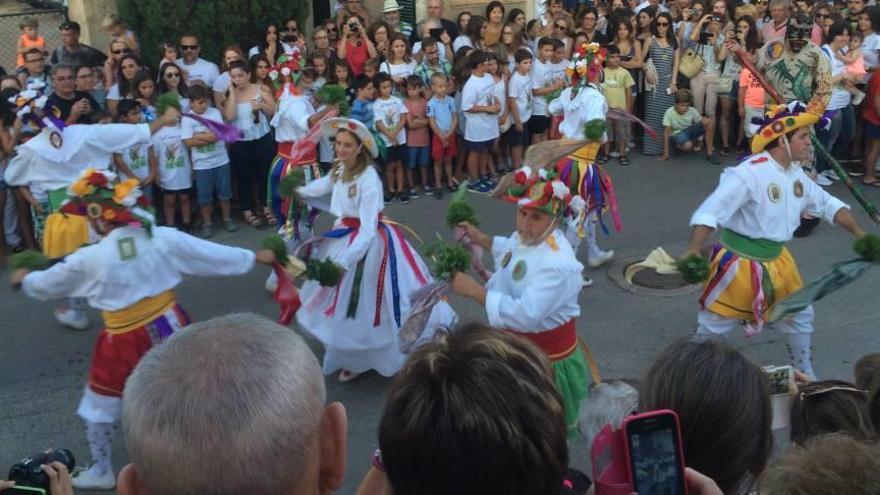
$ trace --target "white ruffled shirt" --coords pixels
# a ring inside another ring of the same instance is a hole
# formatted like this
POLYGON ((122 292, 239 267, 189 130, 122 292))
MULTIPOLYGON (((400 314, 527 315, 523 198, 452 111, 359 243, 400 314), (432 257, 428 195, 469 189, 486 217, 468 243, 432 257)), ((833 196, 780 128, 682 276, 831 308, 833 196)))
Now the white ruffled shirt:
POLYGON ((783 242, 789 241, 800 222, 801 214, 805 212, 821 217, 830 223, 841 208, 851 208, 846 204, 828 193, 808 177, 800 167, 793 165, 786 169, 776 162, 768 152, 762 152, 737 166, 726 168, 720 178, 719 185, 694 213, 690 221, 690 226, 701 225, 717 229, 726 228, 747 237, 783 242))
MULTIPOLYGON (((609 108, 603 94, 593 86, 585 86, 580 89, 573 100, 571 96, 572 88, 568 87, 562 91, 559 97, 549 103, 548 110, 552 115, 563 115, 563 119, 559 126, 560 133, 567 139, 584 139, 584 126, 588 121, 596 119, 606 120, 606 115, 609 108)), ((607 142, 607 136, 604 132, 600 142, 607 142)))
POLYGON ((275 138, 276 142, 294 142, 303 138, 309 131, 308 119, 317 112, 306 96, 300 95, 293 95, 288 91, 284 91, 281 96, 278 108, 273 117, 270 123, 275 129, 275 138))
POLYGON ((151 238, 142 227, 122 227, 112 231, 98 243, 82 248, 67 256, 63 261, 46 270, 28 273, 21 286, 28 296, 43 300, 71 297, 86 298, 92 307, 105 311, 117 311, 128 307, 147 297, 154 297, 179 285, 184 275, 211 276, 231 276, 246 273, 254 267, 255 252, 202 240, 169 227, 153 227, 151 238))
POLYGON ((62 146, 56 149, 50 142, 51 131, 47 128, 28 141, 17 147, 17 155, 11 159, 5 174, 5 181, 12 186, 28 186, 37 200, 45 202, 49 191, 66 187, 77 179, 81 172, 87 168, 102 170, 108 169, 111 163, 113 153, 120 153, 137 144, 149 144, 151 139, 149 124, 100 124, 98 125, 77 125, 67 126, 62 133, 62 146))
POLYGON ((493 238, 492 251, 496 271, 486 284, 487 293, 485 305, 490 325, 523 333, 537 333, 556 328, 579 316, 580 310, 578 299, 582 286, 583 265, 576 259, 574 250, 558 228, 541 244, 530 246, 522 244, 517 233, 509 237, 497 236, 493 238))
POLYGON ((347 270, 353 269, 355 264, 366 254, 371 242, 377 233, 379 214, 384 210, 383 189, 381 180, 374 166, 368 166, 360 175, 351 182, 335 181, 331 180, 331 176, 335 171, 296 189, 297 193, 309 203, 329 212, 338 218, 333 228, 343 227, 340 219, 347 217, 360 219, 358 233, 341 258, 335 261, 347 270), (329 206, 326 202, 327 194, 331 196, 329 206))

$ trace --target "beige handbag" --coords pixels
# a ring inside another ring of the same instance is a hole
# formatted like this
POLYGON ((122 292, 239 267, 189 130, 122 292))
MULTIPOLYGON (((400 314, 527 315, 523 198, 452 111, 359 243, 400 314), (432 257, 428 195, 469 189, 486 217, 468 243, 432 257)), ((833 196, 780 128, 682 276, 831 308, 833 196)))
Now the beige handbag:
POLYGON ((702 69, 705 63, 703 59, 695 50, 688 48, 682 54, 679 65, 679 73, 690 79, 696 76, 702 69))

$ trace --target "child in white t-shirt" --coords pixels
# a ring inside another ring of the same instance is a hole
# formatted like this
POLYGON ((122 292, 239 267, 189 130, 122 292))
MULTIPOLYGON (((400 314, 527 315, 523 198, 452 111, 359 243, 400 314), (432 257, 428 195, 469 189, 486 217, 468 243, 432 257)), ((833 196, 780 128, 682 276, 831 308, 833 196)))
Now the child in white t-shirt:
POLYGON ((379 97, 373 102, 374 124, 386 147, 386 155, 384 160, 387 189, 385 196, 385 203, 389 204, 395 198, 399 199, 404 205, 410 201, 404 186, 404 176, 402 162, 406 157, 406 125, 408 110, 400 99, 392 95, 394 84, 390 75, 385 73, 378 73, 374 80, 374 85, 377 89, 379 97))
MULTIPOLYGON (((121 178, 135 178, 139 180, 141 189, 144 195, 152 200, 152 185, 156 182, 158 174, 158 163, 154 152, 150 144, 136 144, 123 152, 113 154, 114 165, 121 178)), ((118 119, 120 123, 137 124, 142 122, 142 105, 135 100, 127 99, 120 101, 117 111, 119 115, 118 119)))
MULTIPOLYGON (((181 124, 181 137, 185 145, 190 148, 192 157, 192 167, 195 175, 196 197, 203 221, 199 234, 205 238, 213 237, 212 208, 215 196, 219 200, 224 228, 229 233, 239 229, 231 217, 231 207, 230 200, 232 196, 230 165, 226 146, 204 125, 189 117, 183 117, 181 124)), ((222 123, 223 119, 220 111, 209 106, 210 96, 207 89, 199 85, 190 90, 191 109, 193 113, 206 119, 222 123)))
POLYGON ((183 228, 188 233, 191 229, 191 207, 189 193, 192 186, 192 170, 188 151, 182 140, 180 123, 171 123, 158 130, 152 137, 152 146, 158 162, 159 179, 158 183, 163 192, 163 209, 166 226, 175 226, 176 221, 176 206, 179 201, 183 228))
POLYGON ((562 90, 565 86, 564 66, 561 71, 557 69, 558 64, 553 62, 554 53, 558 44, 564 45, 559 39, 548 37, 542 37, 538 44, 538 56, 532 65, 532 94, 534 98, 532 102, 532 112, 529 127, 532 143, 538 143, 546 140, 552 122, 547 111, 547 98, 553 94, 562 90))
POLYGON ((532 108, 532 92, 531 69, 534 57, 528 49, 520 48, 514 55, 516 65, 515 70, 510 79, 508 87, 508 105, 511 118, 513 124, 505 135, 510 151, 513 169, 517 170, 522 166, 523 150, 529 143, 529 138, 526 127, 531 118, 532 108))
POLYGON ((469 180, 468 189, 473 192, 489 193, 496 185, 488 176, 489 153, 500 134, 498 119, 501 107, 495 96, 495 80, 488 72, 491 56, 486 52, 474 50, 469 57, 469 64, 471 68, 471 74, 462 90, 461 108, 467 121, 464 138, 467 156, 467 169, 469 180))

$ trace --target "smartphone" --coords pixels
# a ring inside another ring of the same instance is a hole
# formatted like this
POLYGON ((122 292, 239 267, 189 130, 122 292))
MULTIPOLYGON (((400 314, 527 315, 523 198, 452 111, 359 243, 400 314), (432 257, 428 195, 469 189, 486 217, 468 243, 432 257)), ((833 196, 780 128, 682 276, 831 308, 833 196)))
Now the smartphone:
POLYGON ((703 45, 708 45, 709 43, 709 39, 713 36, 712 33, 705 31, 700 33, 699 38, 698 44, 703 45))
POLYGON ((766 366, 762 368, 768 377, 771 403, 772 417, 771 430, 777 430, 784 429, 790 427, 790 422, 791 402, 789 394, 789 385, 794 381, 794 369, 790 366, 766 366))
POLYGON ((764 372, 766 373, 768 377, 771 395, 785 394, 789 394, 789 385, 793 380, 793 367, 785 365, 787 366, 767 366, 763 367, 764 372))
POLYGON ((47 495, 47 490, 41 488, 22 486, 16 486, 2 491, 3 495, 47 495))
POLYGON ((442 28, 431 28, 429 31, 429 35, 434 39, 439 42, 441 42, 441 37, 443 33, 444 29, 442 28))
POLYGON ((687 495, 684 474, 684 459, 679 422, 676 414, 670 410, 656 410, 628 417, 623 424, 627 462, 629 469, 633 492, 645 494, 687 495))

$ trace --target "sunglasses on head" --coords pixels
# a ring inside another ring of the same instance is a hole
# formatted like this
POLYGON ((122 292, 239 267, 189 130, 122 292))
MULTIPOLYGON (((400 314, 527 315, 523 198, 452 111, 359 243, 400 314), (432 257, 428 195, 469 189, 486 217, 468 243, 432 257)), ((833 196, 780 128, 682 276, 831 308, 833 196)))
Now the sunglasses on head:
POLYGON ((186 50, 195 50, 199 48, 199 45, 181 45, 181 49, 186 50))
POLYGON ((823 388, 818 388, 800 393, 800 400, 803 401, 803 399, 809 397, 823 394, 828 392, 837 391, 843 391, 856 393, 866 395, 869 393, 865 390, 853 387, 840 385, 834 385, 834 386, 823 388))

